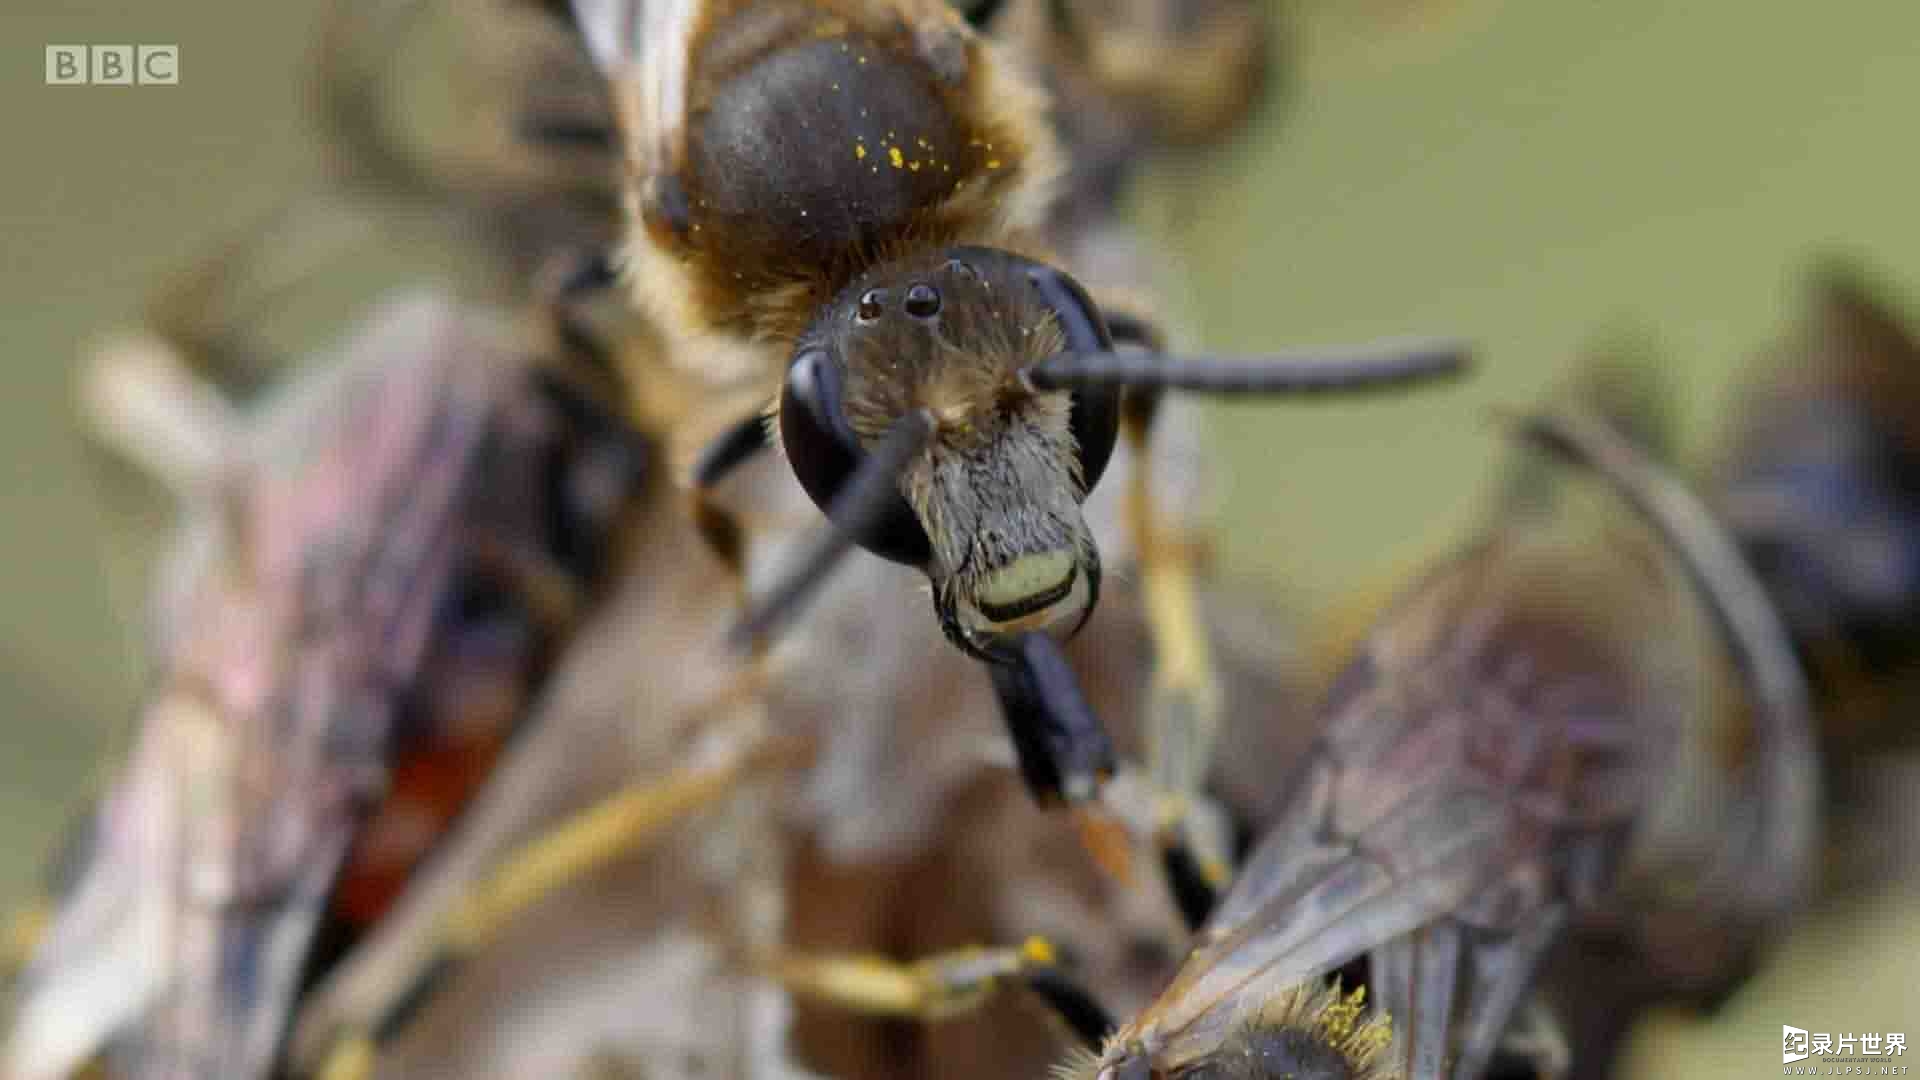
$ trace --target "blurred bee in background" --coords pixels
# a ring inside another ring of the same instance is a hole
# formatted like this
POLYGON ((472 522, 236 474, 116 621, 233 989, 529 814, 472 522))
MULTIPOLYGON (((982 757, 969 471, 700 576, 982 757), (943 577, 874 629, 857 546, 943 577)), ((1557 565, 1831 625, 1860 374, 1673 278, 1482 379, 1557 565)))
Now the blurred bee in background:
MULTIPOLYGON (((1811 683, 1828 839, 1817 878, 1819 897, 1883 881, 1890 865, 1882 839, 1911 831, 1910 739, 1901 703, 1910 695, 1911 644, 1920 610, 1905 554, 1919 490, 1901 417, 1920 397, 1909 370, 1920 356, 1900 314, 1857 266, 1826 258, 1809 275, 1810 305, 1796 338, 1774 351, 1769 367, 1735 385, 1736 406, 1701 485, 1779 612, 1811 683)), ((1769 805, 1795 794, 1768 784, 1741 784, 1761 744, 1745 703, 1734 700, 1717 718, 1704 746, 1678 759, 1696 798, 1674 808, 1674 839, 1662 850, 1644 851, 1615 902, 1577 920, 1546 981, 1569 1027, 1577 1076, 1606 1077, 1633 1022, 1656 1005, 1715 1008, 1744 983, 1781 929, 1767 891, 1726 882, 1775 880, 1769 862, 1737 860, 1741 838, 1769 805)), ((1628 374, 1644 402, 1658 386, 1653 364, 1642 362, 1628 374)), ((1643 421, 1648 445, 1661 452, 1672 439, 1651 433, 1663 425, 1643 421)))
POLYGON ((305 977, 381 915, 408 872, 489 771, 552 659, 602 584, 615 533, 645 464, 645 450, 608 411, 554 370, 540 370, 507 329, 434 297, 392 304, 376 313, 336 366, 300 381, 255 416, 210 431, 193 425, 229 410, 161 349, 112 352, 94 375, 93 403, 115 437, 182 487, 194 546, 173 561, 160 592, 156 677, 128 759, 87 826, 89 858, 55 911, 25 976, 8 1058, 9 1076, 60 1076, 104 1048, 114 1069, 136 1075, 261 1076, 275 1058, 291 1002, 305 977))
POLYGON ((547 270, 555 255, 600 251, 616 239, 620 220, 617 158, 608 96, 564 10, 533 0, 492 0, 476 5, 451 5, 425 0, 331 0, 325 12, 312 96, 331 190, 388 209, 387 225, 413 228, 423 218, 459 240, 469 257, 477 250, 499 264, 497 283, 518 297, 547 270), (424 89, 401 76, 426 64, 442 76, 424 89))
MULTIPOLYGON (((1673 798, 1666 763, 1710 701, 1694 656, 1687 588, 1662 565, 1669 549, 1700 595, 1763 719, 1754 784, 1770 796, 1753 827, 1740 833, 1744 869, 1764 864, 1781 875, 1767 886, 1782 917, 1801 899, 1816 826, 1814 760, 1799 670, 1771 609, 1735 550, 1697 501, 1604 423, 1572 413, 1532 417, 1521 425, 1528 440, 1600 471, 1652 531, 1602 526, 1565 506, 1551 521, 1523 515, 1429 575, 1393 604, 1330 690, 1317 749, 1289 786, 1294 798, 1203 929, 1195 951, 1167 991, 1071 1075, 1117 1080, 1173 1075, 1342 1077, 1361 1073, 1351 1060, 1262 1025, 1264 1006, 1364 954, 1373 995, 1396 1026, 1391 1051, 1365 1066, 1421 1078, 1481 1076, 1501 1044, 1542 960, 1575 915, 1604 901, 1622 858, 1659 825, 1661 801, 1673 798)), ((1537 1071, 1551 1074, 1565 1050, 1541 1048, 1537 1071)))
MULTIPOLYGON (((110 1043, 113 1067, 142 1075, 263 1075, 276 1059, 295 995, 381 918, 412 871, 499 759, 550 665, 603 586, 651 453, 622 417, 623 396, 568 301, 562 253, 601 242, 613 220, 609 157, 569 186, 535 174, 540 166, 464 149, 415 150, 376 113, 403 21, 416 7, 342 4, 331 9, 315 95, 337 175, 332 185, 301 192, 158 290, 143 335, 101 348, 84 389, 89 417, 105 441, 160 480, 181 501, 182 536, 163 564, 153 599, 155 685, 119 779, 79 829, 84 868, 20 938, 34 952, 9 1049, 9 1075, 58 1075, 110 1043), (544 292, 531 319, 438 293, 382 302, 338 353, 291 377, 268 342, 266 313, 309 290, 328 261, 377 239, 381 201, 433 205, 449 242, 480 263, 547 267, 529 292, 544 292)), ((502 37, 573 50, 586 115, 605 108, 576 42, 550 14, 508 4, 502 37)), ((564 110, 527 68, 507 96, 559 127, 564 110)), ((508 124, 512 101, 470 107, 468 133, 508 124)))
POLYGON ((168 277, 144 311, 144 329, 215 386, 244 403, 278 381, 289 357, 309 350, 280 347, 261 313, 292 306, 346 256, 390 258, 401 249, 440 261, 432 270, 487 303, 517 308, 531 304, 559 316, 554 327, 574 357, 592 360, 602 347, 579 327, 596 264, 580 257, 614 241, 620 221, 617 174, 605 88, 563 14, 527 0, 499 0, 468 9, 422 0, 326 0, 307 97, 324 171, 223 240, 218 250, 168 277), (401 77, 429 61, 442 78, 411 81, 401 77))
POLYGON ((1737 418, 1711 475, 1716 507, 1742 544, 1783 613, 1812 676, 1823 714, 1823 742, 1835 767, 1912 739, 1901 703, 1911 700, 1920 651, 1920 552, 1911 541, 1920 531, 1920 366, 1920 341, 1906 315, 1867 272, 1846 261, 1828 258, 1811 275, 1812 308, 1799 339, 1779 353, 1726 414, 1737 418))

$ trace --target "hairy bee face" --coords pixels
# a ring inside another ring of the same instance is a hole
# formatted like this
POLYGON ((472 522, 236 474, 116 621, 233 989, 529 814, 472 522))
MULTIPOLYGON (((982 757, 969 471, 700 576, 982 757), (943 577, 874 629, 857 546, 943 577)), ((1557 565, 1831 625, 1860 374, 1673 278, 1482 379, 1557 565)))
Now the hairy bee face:
POLYGON ((922 568, 930 576, 943 627, 963 648, 986 654, 1004 636, 1041 629, 1074 632, 1097 599, 1101 564, 1079 505, 1102 471, 1118 431, 1116 391, 1038 391, 1022 378, 1023 368, 1058 352, 1111 347, 1090 301, 1066 276, 1019 257, 990 249, 956 248, 887 262, 856 281, 814 321, 795 356, 781 403, 781 436, 796 473, 817 503, 826 507, 869 448, 907 413, 923 409, 934 421, 933 439, 899 477, 900 502, 862 543, 877 554, 922 568))

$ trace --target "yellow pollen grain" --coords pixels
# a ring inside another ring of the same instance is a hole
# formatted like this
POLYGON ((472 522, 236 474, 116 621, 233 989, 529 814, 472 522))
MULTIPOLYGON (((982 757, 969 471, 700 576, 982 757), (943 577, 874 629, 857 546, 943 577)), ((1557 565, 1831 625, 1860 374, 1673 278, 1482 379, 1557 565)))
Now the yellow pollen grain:
POLYGON ((890 162, 893 168, 898 169, 903 168, 903 156, 901 150, 897 147, 888 147, 888 153, 890 162))
POLYGON ((867 63, 867 59, 864 55, 860 55, 862 56, 857 57, 857 63, 861 65, 865 65, 867 63))
POLYGON ((867 149, 862 145, 856 144, 855 149, 856 160, 863 160, 867 155, 867 149))
POLYGON ((922 167, 922 163, 917 160, 908 162, 908 167, 911 171, 916 172, 920 171, 922 167))
POLYGON ((986 163, 986 167, 991 170, 998 169, 1002 166, 1000 160, 996 158, 997 159, 989 159, 986 163))

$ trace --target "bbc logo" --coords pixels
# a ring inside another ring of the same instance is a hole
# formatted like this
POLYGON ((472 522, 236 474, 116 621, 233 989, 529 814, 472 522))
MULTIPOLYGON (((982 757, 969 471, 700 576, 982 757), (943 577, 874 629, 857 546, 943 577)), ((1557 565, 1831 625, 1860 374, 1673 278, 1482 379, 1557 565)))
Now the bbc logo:
POLYGON ((179 46, 169 45, 50 45, 45 47, 45 83, 49 85, 174 85, 179 82, 179 46))

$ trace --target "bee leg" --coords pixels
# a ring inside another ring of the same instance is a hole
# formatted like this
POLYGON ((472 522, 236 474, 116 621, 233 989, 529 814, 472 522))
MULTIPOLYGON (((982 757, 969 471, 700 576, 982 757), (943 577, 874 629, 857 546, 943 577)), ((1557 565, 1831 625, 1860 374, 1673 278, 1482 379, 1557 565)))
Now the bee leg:
MULTIPOLYGON (((1129 389, 1122 400, 1121 429, 1133 457, 1126 492, 1126 522, 1137 553, 1155 657, 1146 723, 1148 771, 1159 798, 1156 831, 1177 900, 1187 921, 1197 928, 1231 874, 1221 852, 1204 850, 1187 821, 1192 803, 1205 784, 1222 710, 1220 685, 1198 600, 1199 545, 1168 522, 1155 506, 1149 466, 1149 440, 1161 397, 1157 392, 1129 389)), ((1164 350, 1164 334, 1148 319, 1119 310, 1107 312, 1107 322, 1117 347, 1135 347, 1157 352, 1164 350)))
POLYGON ((1086 1045, 1096 1050, 1114 1027, 1111 1017, 1084 989, 1060 971, 1051 944, 1034 937, 1019 947, 969 948, 939 953, 908 964, 873 955, 826 953, 779 953, 764 963, 767 974, 793 994, 820 1000, 862 1015, 939 1021, 979 1009, 1010 981, 1026 985, 1086 1045))
POLYGON ((1007 654, 987 665, 1016 751, 1021 774, 1035 800, 1043 804, 1062 802, 1075 807, 1090 802, 1115 769, 1116 755, 1109 736, 1084 695, 1077 678, 1052 636, 1038 632, 1021 635, 1007 654))
POLYGON ((1189 930, 1197 933, 1204 925, 1230 878, 1223 864, 1203 859, 1186 839, 1186 832, 1183 828, 1175 835, 1164 840, 1161 846, 1162 869, 1177 906, 1189 930))
POLYGON ((488 946, 522 913, 557 890, 649 845, 686 816, 719 803, 750 775, 783 761, 792 749, 786 742, 763 740, 719 763, 682 767, 663 780, 643 782, 621 790, 522 846, 467 892, 447 916, 427 960, 389 997, 367 1029, 337 1035, 315 1075, 320 1080, 362 1080, 372 1073, 380 1047, 398 1035, 436 993, 456 976, 462 964, 488 946))
POLYGON ((557 258, 542 268, 535 286, 535 294, 563 356, 578 361, 602 378, 617 380, 611 349, 591 324, 587 314, 587 303, 615 289, 619 276, 606 251, 572 252, 557 258))
POLYGON ((700 537, 733 575, 740 599, 746 600, 746 530, 738 517, 721 506, 712 495, 719 484, 736 469, 771 447, 771 434, 764 416, 753 414, 732 425, 703 449, 692 467, 689 486, 690 513, 700 537))

